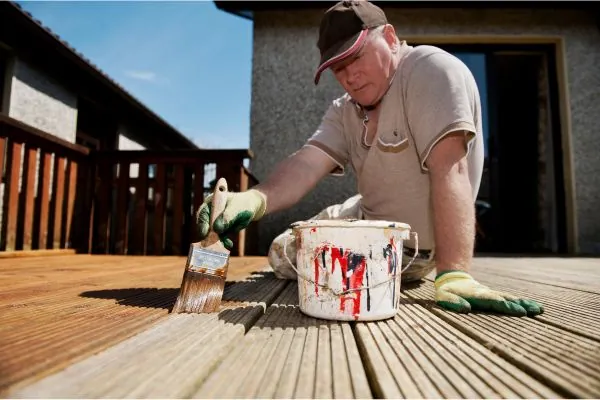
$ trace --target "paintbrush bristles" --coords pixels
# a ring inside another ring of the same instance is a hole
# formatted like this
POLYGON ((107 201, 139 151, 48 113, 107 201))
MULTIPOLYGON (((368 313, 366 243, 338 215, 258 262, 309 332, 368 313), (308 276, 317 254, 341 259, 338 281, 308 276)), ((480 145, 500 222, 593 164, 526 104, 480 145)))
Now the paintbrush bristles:
POLYGON ((225 277, 201 273, 193 272, 186 270, 184 276, 179 296, 173 308, 172 312, 177 313, 211 313, 219 310, 222 296, 225 284, 225 277))

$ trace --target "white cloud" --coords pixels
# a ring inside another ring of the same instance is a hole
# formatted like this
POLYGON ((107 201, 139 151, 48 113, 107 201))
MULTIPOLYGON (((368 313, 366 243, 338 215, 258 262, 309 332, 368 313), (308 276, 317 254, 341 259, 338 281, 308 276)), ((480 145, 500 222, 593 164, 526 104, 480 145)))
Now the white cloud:
POLYGON ((142 71, 128 70, 130 71, 125 71, 125 74, 129 77, 136 79, 145 81, 152 82, 156 81, 157 76, 154 72, 150 71, 142 71))

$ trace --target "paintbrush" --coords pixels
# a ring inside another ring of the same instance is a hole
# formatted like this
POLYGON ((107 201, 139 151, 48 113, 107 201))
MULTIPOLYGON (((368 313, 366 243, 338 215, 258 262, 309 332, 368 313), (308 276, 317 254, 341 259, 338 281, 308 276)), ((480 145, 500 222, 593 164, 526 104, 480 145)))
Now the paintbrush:
POLYGON ((230 251, 225 248, 218 235, 213 230, 213 224, 215 220, 223 211, 226 204, 228 187, 225 178, 220 178, 216 184, 212 198, 209 231, 208 236, 200 242, 191 243, 179 295, 172 309, 172 313, 210 313, 219 309, 224 289, 228 266, 230 251))

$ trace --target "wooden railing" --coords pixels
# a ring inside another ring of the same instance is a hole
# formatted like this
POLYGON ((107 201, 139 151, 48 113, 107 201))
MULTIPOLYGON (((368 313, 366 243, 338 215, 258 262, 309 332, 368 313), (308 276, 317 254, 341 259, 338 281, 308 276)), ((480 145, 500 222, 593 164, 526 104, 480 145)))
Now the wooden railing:
MULTIPOLYGON (((207 150, 143 151, 104 151, 91 154, 96 168, 95 227, 91 250, 94 253, 123 254, 151 254, 156 255, 187 254, 191 242, 198 240, 195 219, 195 214, 217 177, 226 177, 230 191, 243 191, 257 183, 242 163, 253 155, 247 150, 207 150)), ((256 236, 242 232, 232 238, 235 246, 231 255, 248 255, 256 251, 256 236)))
POLYGON ((86 201, 89 197, 85 183, 90 181, 88 149, 68 142, 19 122, 11 118, 0 115, 0 213, 0 250, 5 251, 23 250, 76 248, 82 245, 81 238, 85 239, 86 219, 86 201))
MULTIPOLYGON (((195 222, 195 213, 217 177, 226 177, 230 191, 242 191, 256 184, 256 180, 244 166, 244 161, 252 157, 251 151, 245 150, 108 151, 90 152, 87 148, 73 144, 0 114, 0 251, 51 249, 74 249, 78 252, 109 254, 186 255, 191 242, 198 240, 195 222)), ((254 225, 232 237, 234 244, 232 255, 256 255, 257 239, 254 225)))

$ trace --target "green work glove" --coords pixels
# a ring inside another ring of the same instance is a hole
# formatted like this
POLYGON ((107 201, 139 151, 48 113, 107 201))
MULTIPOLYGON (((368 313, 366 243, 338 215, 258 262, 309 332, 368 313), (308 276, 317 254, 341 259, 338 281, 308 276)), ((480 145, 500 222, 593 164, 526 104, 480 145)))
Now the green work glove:
POLYGON ((514 316, 534 316, 543 313, 544 310, 541 304, 531 300, 521 299, 509 294, 493 290, 473 279, 471 275, 462 271, 447 271, 437 275, 434 283, 435 289, 435 298, 438 305, 449 310, 463 313, 467 313, 472 310, 489 311, 493 311, 514 316))
MULTIPOLYGON (((259 219, 264 215, 266 208, 266 196, 254 188, 244 192, 228 192, 225 209, 221 215, 217 217, 212 228, 219 236, 226 248, 231 249, 233 242, 226 235, 240 231, 247 227, 251 221, 255 221, 259 219)), ((197 226, 201 240, 207 237, 210 230, 210 220, 212 193, 205 198, 203 203, 199 208, 196 216, 197 226)))

